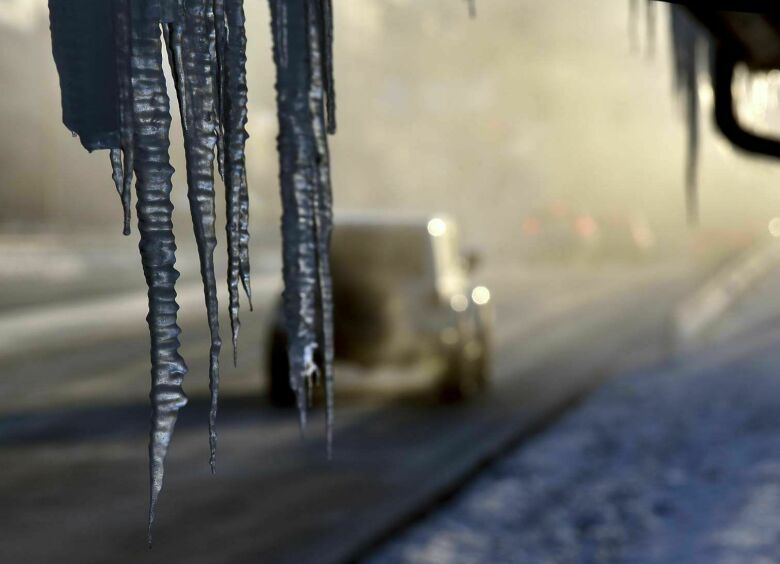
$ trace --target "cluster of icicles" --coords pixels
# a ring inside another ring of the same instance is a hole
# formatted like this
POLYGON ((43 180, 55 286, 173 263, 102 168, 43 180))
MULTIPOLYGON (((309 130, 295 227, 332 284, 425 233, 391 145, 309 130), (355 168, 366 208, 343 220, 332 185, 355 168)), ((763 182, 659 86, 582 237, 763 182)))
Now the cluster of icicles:
MULTIPOLYGON (((130 233, 132 183, 135 176, 140 249, 149 298, 148 324, 151 336, 152 385, 151 392, 152 415, 149 450, 150 478, 149 538, 163 479, 163 465, 179 411, 187 402, 182 386, 188 368, 179 353, 179 329, 177 318, 175 252, 171 196, 173 172, 169 155, 171 116, 162 56, 169 58, 184 135, 188 195, 199 257, 211 338, 210 373, 211 406, 209 419, 210 463, 214 471, 221 342, 214 260, 216 237, 214 163, 225 185, 229 304, 234 363, 239 329, 239 284, 243 285, 251 306, 248 195, 245 153, 247 114, 246 39, 243 0, 111 0, 115 45, 119 142, 109 147, 114 179, 124 210, 124 234, 130 233)), ((333 370, 332 297, 328 252, 332 221, 327 133, 335 133, 335 108, 332 63, 332 8, 330 0, 270 0, 277 81, 283 248, 284 306, 289 338, 290 378, 304 424, 308 396, 321 370, 326 391, 328 447, 330 453, 333 418, 333 370)), ((72 9, 61 2, 59 12, 72 9)))
MULTIPOLYGON (((171 67, 184 137, 188 194, 201 269, 211 341, 209 374, 211 398, 209 421, 210 465, 215 470, 217 412, 221 343, 214 258, 216 239, 214 163, 225 185, 229 304, 234 363, 240 324, 239 286, 243 286, 251 307, 249 236, 249 204, 245 155, 247 113, 246 36, 243 0, 109 0, 113 27, 119 133, 117 143, 95 142, 91 148, 109 148, 113 177, 124 210, 124 234, 130 234, 132 186, 135 179, 141 257, 149 292, 148 322, 151 336, 152 385, 151 397, 149 538, 162 483, 164 461, 179 410, 187 403, 182 384, 188 368, 179 353, 179 328, 177 321, 175 250, 171 198, 173 169, 169 156, 171 113, 162 59, 164 51, 171 67)), ((327 135, 336 131, 332 54, 333 34, 332 0, 270 0, 279 125, 280 184, 282 200, 283 274, 285 285, 283 304, 288 336, 291 387, 295 393, 303 426, 312 387, 321 376, 325 387, 328 455, 331 449, 333 422, 333 314, 329 251, 332 222, 332 200, 327 135)), ((679 6, 671 6, 676 87, 684 99, 689 130, 687 184, 689 218, 696 219, 696 166, 698 146, 697 58, 704 33, 679 6)), ((652 39, 655 17, 649 0, 646 22, 652 39)), ((630 0, 632 19, 638 16, 639 0, 630 0)), ((476 0, 466 0, 471 15, 476 16, 476 0)))

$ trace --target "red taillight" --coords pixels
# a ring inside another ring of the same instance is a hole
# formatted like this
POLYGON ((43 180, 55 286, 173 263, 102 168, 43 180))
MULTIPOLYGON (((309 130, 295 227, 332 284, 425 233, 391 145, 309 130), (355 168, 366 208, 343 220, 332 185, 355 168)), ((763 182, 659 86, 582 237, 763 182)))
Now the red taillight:
POLYGON ((589 237, 595 234, 597 230, 597 225, 595 221, 592 217, 587 215, 577 217, 575 221, 575 229, 578 234, 583 237, 589 237))
POLYGON ((523 223, 522 228, 524 234, 529 235, 534 235, 538 234, 541 230, 541 224, 539 220, 535 217, 531 217, 526 219, 523 223))

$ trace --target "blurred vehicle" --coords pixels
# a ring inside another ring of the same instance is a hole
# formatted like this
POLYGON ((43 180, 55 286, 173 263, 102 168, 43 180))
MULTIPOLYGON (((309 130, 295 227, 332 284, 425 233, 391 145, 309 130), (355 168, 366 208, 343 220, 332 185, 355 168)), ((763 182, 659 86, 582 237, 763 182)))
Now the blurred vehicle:
POLYGON ((554 203, 540 209, 524 218, 522 225, 522 236, 529 248, 530 257, 551 260, 569 260, 588 255, 597 242, 598 238, 598 229, 594 219, 590 214, 583 212, 578 212, 563 203, 554 203))
POLYGON ((656 239, 655 234, 646 218, 640 214, 608 213, 596 217, 595 222, 597 229, 597 243, 594 248, 592 258, 610 260, 633 260, 647 258, 656 250, 656 239))
POLYGON ((566 260, 589 259, 620 260, 640 259, 650 256, 656 247, 655 235, 646 217, 635 213, 603 213, 595 214, 585 211, 578 211, 562 203, 555 203, 542 208, 538 211, 525 217, 522 223, 522 235, 531 257, 548 260, 566 260))
MULTIPOLYGON (((430 367, 434 372, 437 393, 445 400, 457 400, 469 397, 484 389, 490 380, 493 314, 490 292, 486 287, 473 284, 471 277, 479 259, 475 254, 464 255, 459 247, 457 226, 452 220, 442 216, 414 218, 362 215, 339 216, 333 232, 331 256, 335 310, 334 329, 336 362, 356 365, 368 376, 373 369, 392 367, 398 369, 399 377, 413 367, 430 367)), ((289 384, 286 335, 281 302, 269 333, 268 354, 269 396, 272 404, 291 405, 294 399, 289 384)))

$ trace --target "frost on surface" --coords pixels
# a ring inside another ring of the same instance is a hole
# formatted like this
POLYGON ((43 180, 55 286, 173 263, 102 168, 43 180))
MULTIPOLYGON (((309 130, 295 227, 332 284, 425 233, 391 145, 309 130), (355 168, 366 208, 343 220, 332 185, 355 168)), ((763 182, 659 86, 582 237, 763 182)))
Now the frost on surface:
MULTIPOLYGON (((175 252, 171 198, 173 169, 169 157, 171 114, 162 56, 168 56, 184 134, 188 196, 201 270, 210 336, 210 381, 211 403, 209 418, 210 465, 214 471, 216 456, 216 425, 221 343, 214 259, 216 240, 214 162, 225 184, 229 304, 234 363, 239 330, 240 285, 251 303, 249 244, 249 198, 245 157, 247 114, 246 35, 243 0, 49 0, 54 58, 60 75, 64 122, 88 150, 109 149, 113 180, 123 206, 123 233, 130 234, 131 189, 135 178, 139 245, 149 298, 148 321, 151 339, 151 398, 149 539, 162 483, 164 462, 178 413, 187 402, 182 386, 188 368, 179 353, 179 329, 177 318, 175 252)), ((332 295, 328 257, 332 219, 327 134, 336 130, 332 51, 333 24, 331 0, 273 0, 274 56, 278 74, 280 176, 283 205, 285 302, 290 338, 291 385, 296 392, 303 422, 312 385, 322 371, 326 390, 329 453, 333 418, 333 372, 332 295)))

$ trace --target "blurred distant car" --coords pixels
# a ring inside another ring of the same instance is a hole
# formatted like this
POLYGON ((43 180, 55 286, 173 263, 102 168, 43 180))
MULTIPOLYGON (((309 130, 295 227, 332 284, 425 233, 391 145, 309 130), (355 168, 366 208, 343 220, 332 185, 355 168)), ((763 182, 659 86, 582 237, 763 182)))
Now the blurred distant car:
POLYGON ((610 260, 631 260, 647 258, 656 250, 656 237, 647 219, 637 214, 612 213, 598 216, 595 220, 598 234, 598 242, 594 249, 594 258, 600 258, 610 260))
MULTIPOLYGON (((404 369, 415 365, 433 367, 438 392, 443 399, 456 400, 466 398, 482 390, 490 379, 493 314, 490 292, 485 286, 475 285, 470 277, 478 261, 476 255, 464 256, 459 246, 456 223, 443 216, 416 218, 357 215, 339 218, 333 231, 331 256, 335 310, 334 329, 336 362, 358 365, 368 376, 374 368, 396 367, 400 379, 404 376, 404 369)), ((291 405, 294 399, 289 384, 286 332, 284 328, 283 309, 280 305, 269 336, 268 353, 269 396, 273 404, 291 405)))
POLYGON ((641 215, 634 213, 607 213, 595 214, 583 211, 578 211, 564 204, 551 204, 524 218, 522 225, 522 237, 529 249, 530 257, 555 260, 593 259, 622 260, 637 259, 647 257, 655 250, 656 240, 654 233, 648 221, 641 215))
POLYGON ((523 240, 529 248, 531 257, 552 260, 568 260, 588 255, 598 242, 598 227, 594 219, 590 214, 583 212, 578 212, 563 203, 555 203, 542 208, 524 218, 521 227, 523 240))

